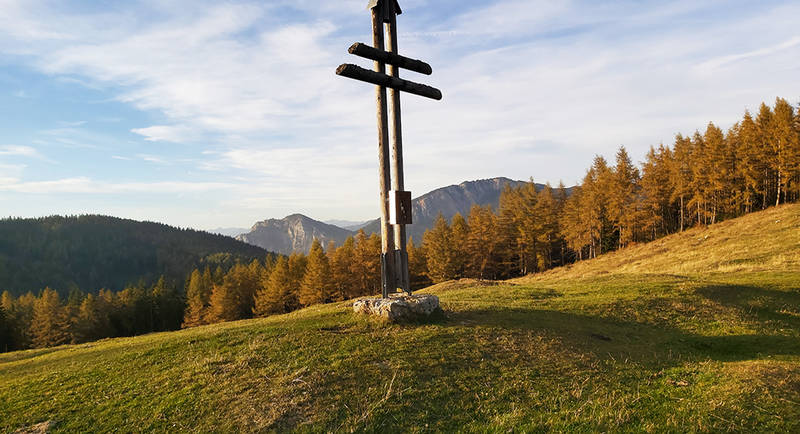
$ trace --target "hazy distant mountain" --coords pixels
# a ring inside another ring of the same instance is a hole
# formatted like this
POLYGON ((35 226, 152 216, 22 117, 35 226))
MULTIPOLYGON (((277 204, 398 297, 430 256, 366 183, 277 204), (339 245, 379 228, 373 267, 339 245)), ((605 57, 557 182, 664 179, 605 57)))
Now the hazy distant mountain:
POLYGON ((351 231, 315 220, 300 214, 294 214, 281 219, 271 219, 256 223, 249 232, 239 235, 237 239, 277 253, 289 254, 293 252, 301 252, 308 253, 314 239, 318 238, 324 247, 331 240, 340 245, 348 236, 353 235, 351 231))
POLYGON ((181 229, 158 223, 136 221, 105 216, 87 215, 74 217, 57 216, 32 219, 0 219, 0 292, 7 290, 15 294, 31 291, 36 293, 48 286, 66 295, 72 288, 94 293, 101 289, 122 290, 125 285, 141 282, 152 284, 162 275, 173 281, 182 282, 196 266, 229 266, 238 261, 248 261, 264 258, 268 253, 259 247, 246 244, 228 237, 189 229, 181 229))
POLYGON ((369 220, 365 221, 359 221, 337 220, 329 220, 323 222, 326 224, 333 225, 338 227, 352 231, 356 231, 362 227, 370 222, 369 220))
MULTIPOLYGON (((413 225, 407 226, 407 234, 413 237, 415 243, 419 244, 425 231, 431 228, 440 212, 448 220, 458 212, 466 218, 471 207, 476 204, 483 206, 490 204, 495 211, 498 207, 500 195, 507 184, 513 187, 526 183, 522 181, 518 181, 503 177, 497 178, 464 182, 460 184, 436 189, 413 200, 412 207, 413 225)), ((363 228, 367 234, 380 233, 380 219, 375 219, 363 228)), ((544 188, 542 184, 537 184, 537 188, 544 188)))
MULTIPOLYGON (((331 239, 339 244, 349 236, 354 235, 358 229, 363 229, 367 234, 380 233, 380 219, 344 228, 331 223, 353 223, 339 220, 332 220, 324 223, 296 213, 281 220, 272 219, 257 223, 250 232, 240 235, 236 239, 279 253, 289 254, 294 251, 307 253, 315 237, 320 239, 325 247, 331 239)), ((434 190, 413 200, 412 209, 414 224, 407 227, 407 233, 419 244, 425 231, 431 228, 440 211, 448 220, 458 212, 467 217, 472 206, 476 204, 483 206, 490 204, 495 211, 498 207, 500 195, 507 184, 516 187, 526 182, 500 177, 491 179, 471 181, 434 190)), ((537 189, 544 188, 543 184, 536 184, 537 189)))
POLYGON ((208 230, 209 233, 222 235, 235 238, 237 236, 248 232, 248 229, 244 228, 215 228, 217 229, 208 230))

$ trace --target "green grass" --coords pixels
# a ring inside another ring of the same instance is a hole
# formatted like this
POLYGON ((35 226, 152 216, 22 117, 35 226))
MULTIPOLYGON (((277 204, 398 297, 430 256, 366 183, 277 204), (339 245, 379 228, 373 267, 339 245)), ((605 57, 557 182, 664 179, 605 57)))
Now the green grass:
MULTIPOLYGON (((50 419, 57 422, 55 431, 173 431, 220 432, 257 431, 509 431, 741 431, 792 432, 800 431, 800 266, 800 244, 766 234, 762 246, 748 249, 748 257, 763 258, 774 243, 787 243, 780 252, 787 260, 746 261, 747 269, 679 272, 658 264, 659 271, 609 269, 605 259, 554 272, 541 276, 496 283, 465 281, 444 283, 425 290, 439 295, 447 316, 428 323, 389 325, 352 314, 347 303, 313 307, 287 315, 131 338, 0 355, 0 431, 10 431, 50 419)), ((704 230, 709 240, 722 237, 718 231, 733 231, 746 238, 751 220, 704 230)), ((640 265, 682 262, 676 248, 640 261, 640 265)), ((726 245, 722 242, 686 249, 684 255, 705 259, 726 245)), ((800 206, 777 209, 789 218, 800 213, 800 206)), ((774 221, 775 213, 767 212, 761 218, 774 221)))

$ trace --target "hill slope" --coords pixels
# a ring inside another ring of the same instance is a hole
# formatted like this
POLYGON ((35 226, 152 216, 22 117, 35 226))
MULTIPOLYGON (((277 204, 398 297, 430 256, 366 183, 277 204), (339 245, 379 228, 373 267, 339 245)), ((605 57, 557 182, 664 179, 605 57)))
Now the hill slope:
POLYGON ((92 215, 72 217, 57 216, 35 219, 0 219, 0 289, 19 294, 29 291, 37 292, 47 286, 64 293, 76 287, 86 291, 96 291, 103 288, 118 290, 141 279, 153 283, 161 274, 181 282, 194 267, 206 263, 232 262, 237 259, 248 260, 264 257, 267 253, 263 249, 240 242, 228 237, 192 230, 175 228, 163 224, 92 215))
POLYGON ((105 431, 128 425, 142 430, 247 431, 281 430, 452 431, 458 429, 476 431, 737 431, 795 432, 800 430, 800 256, 800 204, 759 213, 707 229, 696 230, 541 276, 508 282, 449 282, 426 289, 440 296, 447 317, 427 324, 387 325, 353 315, 347 303, 318 306, 281 316, 88 344, 0 355, 0 432, 47 421, 55 421, 57 431, 105 431))

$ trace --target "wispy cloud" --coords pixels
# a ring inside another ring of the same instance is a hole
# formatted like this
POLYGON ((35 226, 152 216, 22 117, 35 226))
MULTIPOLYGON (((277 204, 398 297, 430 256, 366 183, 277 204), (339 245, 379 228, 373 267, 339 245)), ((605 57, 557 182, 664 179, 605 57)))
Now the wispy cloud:
POLYGON ((700 71, 704 73, 710 74, 719 68, 731 65, 737 62, 746 60, 755 59, 784 52, 790 49, 800 46, 800 36, 796 36, 786 41, 773 45, 742 53, 722 56, 705 61, 695 67, 700 71))
POLYGON ((38 150, 34 148, 29 146, 9 145, 0 145, 0 156, 9 156, 24 157, 42 159, 46 159, 38 150))
POLYGON ((236 184, 207 182, 193 182, 171 181, 145 183, 147 182, 107 182, 93 180, 87 177, 75 177, 46 181, 22 182, 12 179, 0 180, 0 191, 33 194, 45 194, 62 193, 85 194, 134 193, 146 193, 156 195, 182 193, 192 193, 225 190, 236 188, 236 184))
MULTIPOLYGON (((250 216, 259 211, 281 214, 303 209, 319 217, 367 218, 373 215, 376 175, 374 101, 370 87, 334 76, 334 66, 346 61, 366 64, 345 54, 349 43, 369 38, 369 20, 362 0, 323 2, 316 0, 127 2, 112 9, 76 12, 49 0, 0 1, 0 51, 57 80, 92 89, 146 114, 114 136, 92 122, 41 128, 40 143, 89 152, 138 165, 150 177, 163 175, 166 162, 189 173, 201 172, 208 183, 168 183, 167 193, 182 188, 225 188, 224 208, 250 216)), ((516 0, 473 2, 406 0, 400 22, 401 52, 433 63, 434 76, 412 78, 442 88, 445 97, 441 103, 403 96, 407 185, 416 193, 468 179, 501 175, 571 183, 578 181, 594 153, 610 155, 618 145, 626 145, 637 159, 653 144, 671 141, 677 131, 689 132, 712 120, 724 125, 760 101, 800 94, 796 81, 800 65, 800 41, 796 27, 800 4, 769 2, 616 2, 516 0)), ((126 193, 158 186, 153 183, 98 182, 74 173, 53 183, 15 181, 15 191, 45 191, 49 188, 126 193)), ((175 203, 175 215, 186 209, 175 203)))

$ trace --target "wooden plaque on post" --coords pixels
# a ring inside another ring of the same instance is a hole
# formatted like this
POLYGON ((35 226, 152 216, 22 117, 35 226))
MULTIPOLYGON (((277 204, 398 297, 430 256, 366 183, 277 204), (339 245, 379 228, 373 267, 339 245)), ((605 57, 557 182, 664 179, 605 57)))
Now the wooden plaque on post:
POLYGON ((389 195, 390 211, 390 224, 395 225, 405 225, 412 224, 412 205, 411 192, 405 191, 400 191, 392 190, 389 195))

